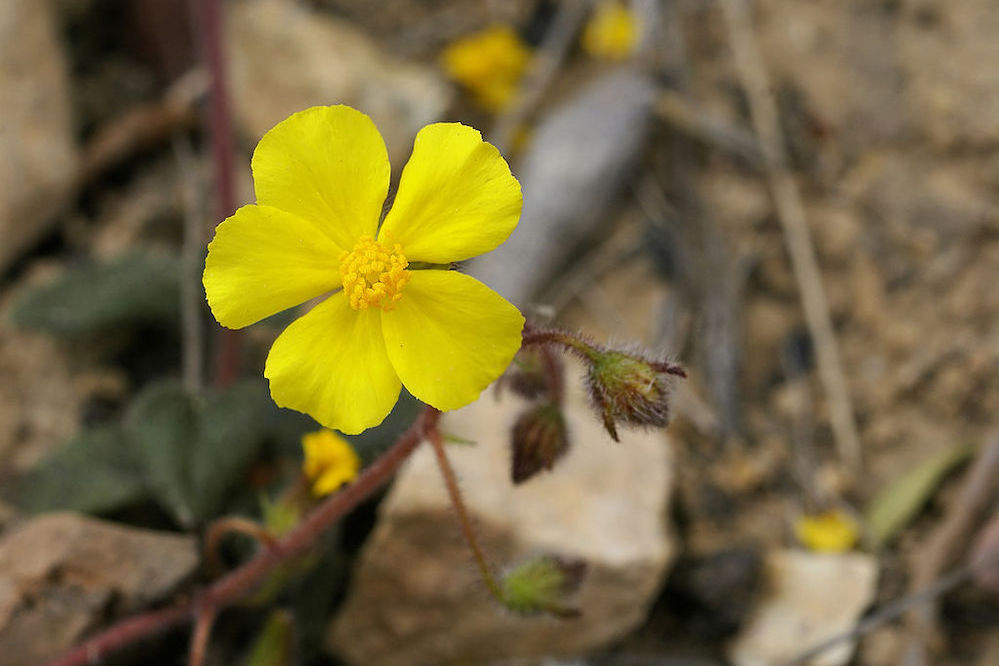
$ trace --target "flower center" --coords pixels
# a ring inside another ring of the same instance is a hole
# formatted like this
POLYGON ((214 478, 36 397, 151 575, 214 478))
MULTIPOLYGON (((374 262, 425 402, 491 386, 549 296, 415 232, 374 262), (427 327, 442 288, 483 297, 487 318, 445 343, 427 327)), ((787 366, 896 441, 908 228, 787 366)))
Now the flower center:
POLYGON ((408 263, 400 244, 379 243, 370 236, 362 236, 350 252, 346 252, 341 256, 339 269, 342 279, 344 291, 352 308, 358 310, 364 310, 371 306, 379 307, 385 311, 392 310, 402 295, 403 289, 411 277, 410 271, 406 270, 408 263))

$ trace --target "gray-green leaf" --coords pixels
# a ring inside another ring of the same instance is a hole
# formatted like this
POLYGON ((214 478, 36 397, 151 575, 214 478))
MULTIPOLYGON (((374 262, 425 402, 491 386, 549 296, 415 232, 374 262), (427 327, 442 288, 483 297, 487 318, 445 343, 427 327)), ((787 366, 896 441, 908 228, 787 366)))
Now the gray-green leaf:
POLYGON ((63 337, 87 336, 138 323, 176 321, 179 311, 179 259, 166 253, 145 251, 128 253, 109 262, 71 267, 53 282, 27 288, 16 299, 11 311, 11 322, 20 327, 39 330, 63 337))
POLYGON ((13 495, 13 501, 27 512, 35 513, 58 510, 73 510, 86 513, 100 513, 110 511, 139 500, 147 494, 138 463, 118 426, 109 426, 81 432, 17 483, 13 495))
POLYGON ((874 547, 881 547, 888 544, 916 515, 929 499, 944 477, 959 464, 965 461, 974 452, 974 446, 962 445, 944 450, 918 465, 893 481, 872 499, 865 511, 865 520, 868 533, 874 547))

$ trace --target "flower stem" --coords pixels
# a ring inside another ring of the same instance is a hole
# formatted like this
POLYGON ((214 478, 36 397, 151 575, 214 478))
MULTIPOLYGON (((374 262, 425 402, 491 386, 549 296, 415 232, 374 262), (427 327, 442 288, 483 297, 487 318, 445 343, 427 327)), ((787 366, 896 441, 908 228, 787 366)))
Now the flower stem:
POLYGON ((487 562, 483 551, 478 541, 467 509, 462 498, 455 473, 446 454, 443 437, 439 430, 435 428, 428 432, 428 437, 432 445, 448 494, 458 516, 463 535, 472 552, 484 583, 492 594, 501 604, 505 600, 501 587, 493 575, 487 562))
POLYGON ((569 351, 573 352, 585 360, 592 360, 597 350, 586 341, 562 330, 539 327, 528 322, 525 326, 522 335, 522 347, 550 345, 558 345, 569 351))
MULTIPOLYGON (((210 87, 208 121, 217 198, 216 202, 218 219, 223 219, 231 215, 236 209, 236 199, 233 169, 235 153, 230 104, 227 86, 227 72, 223 37, 221 0, 195 0, 192 5, 199 31, 201 56, 210 75, 210 87)), ((217 386, 226 386, 237 380, 240 363, 241 335, 239 331, 219 329, 218 345, 215 363, 215 381, 217 386)))
POLYGON ((307 550, 335 523, 382 487, 428 434, 436 432, 440 411, 427 406, 412 425, 398 438, 393 446, 361 472, 354 482, 339 492, 330 496, 311 513, 293 530, 245 564, 234 570, 198 594, 167 608, 144 613, 124 620, 84 642, 50 662, 48 666, 91 666, 112 653, 141 640, 187 622, 196 621, 200 614, 218 612, 249 594, 277 567, 307 550))

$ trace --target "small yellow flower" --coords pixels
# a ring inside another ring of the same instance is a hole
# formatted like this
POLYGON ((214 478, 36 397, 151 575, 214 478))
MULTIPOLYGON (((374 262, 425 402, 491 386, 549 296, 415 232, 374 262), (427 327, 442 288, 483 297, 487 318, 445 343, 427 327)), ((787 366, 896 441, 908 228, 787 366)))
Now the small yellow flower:
POLYGON ((521 188, 496 148, 482 140, 480 132, 457 123, 431 123, 417 134, 411 158, 403 170, 393 206, 380 225, 379 221, 389 186, 390 167, 384 142, 370 118, 348 106, 314 107, 290 116, 265 134, 254 151, 252 166, 257 204, 244 206, 218 225, 208 253, 203 280, 212 313, 224 327, 241 328, 313 298, 334 292, 283 331, 270 350, 264 371, 276 404, 310 414, 323 425, 352 435, 380 423, 392 409, 403 385, 418 399, 441 410, 457 409, 471 402, 504 371, 519 348, 524 319, 515 307, 474 278, 449 269, 450 264, 490 251, 503 242, 517 225, 522 205, 521 188))
POLYGON ((510 26, 499 24, 457 40, 446 48, 442 56, 443 66, 448 75, 468 89, 477 103, 488 110, 497 111, 508 105, 515 95, 522 77, 530 61, 531 51, 510 26))
POLYGON ((624 60, 633 53, 639 34, 638 19, 618 0, 611 0, 600 3, 587 23, 582 36, 582 45, 585 51, 595 57, 611 60, 624 60))
POLYGON ((333 492, 356 477, 361 465, 360 458, 346 440, 330 430, 324 429, 303 435, 302 442, 304 453, 303 472, 312 484, 312 494, 320 498, 333 492))
POLYGON ((800 543, 810 550, 821 552, 844 552, 849 550, 856 544, 859 534, 859 528, 855 520, 848 513, 838 510, 835 510, 816 515, 806 515, 799 518, 795 526, 795 533, 800 543))

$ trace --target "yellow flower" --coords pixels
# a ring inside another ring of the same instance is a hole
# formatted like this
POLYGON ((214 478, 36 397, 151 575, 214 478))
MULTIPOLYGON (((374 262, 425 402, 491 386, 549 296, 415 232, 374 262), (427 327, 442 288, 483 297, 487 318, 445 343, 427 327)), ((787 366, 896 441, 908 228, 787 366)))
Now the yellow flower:
POLYGON ((523 317, 517 309, 479 281, 449 269, 450 264, 490 251, 503 242, 517 225, 522 205, 521 188, 496 148, 482 140, 478 131, 456 123, 432 123, 418 133, 410 160, 404 168, 392 209, 378 225, 389 185, 390 167, 384 142, 370 118, 348 106, 314 107, 290 116, 266 133, 255 149, 252 165, 257 204, 244 206, 218 226, 209 250, 203 279, 211 312, 224 327, 239 328, 338 289, 283 331, 271 349, 264 369, 276 404, 308 413, 324 426, 353 434, 380 423, 393 407, 403 385, 420 400, 441 410, 457 409, 475 400, 483 389, 501 375, 520 346, 523 317))
POLYGON ((600 4, 594 11, 593 15, 587 23, 582 36, 582 44, 585 51, 595 57, 613 60, 623 60, 631 55, 636 44, 639 32, 637 18, 620 1, 612 0, 600 4))
POLYGON ((799 541, 810 550, 822 552, 843 552, 851 549, 857 541, 859 533, 859 529, 855 520, 848 513, 838 510, 834 510, 820 514, 809 516, 801 516, 795 526, 795 533, 799 541))
POLYGON ((303 464, 303 472, 312 483, 312 492, 315 497, 322 497, 333 492, 356 477, 361 465, 360 459, 346 440, 330 430, 324 429, 304 435, 302 441, 305 456, 303 464))
POLYGON ((485 108, 494 111, 501 110, 512 100, 530 60, 531 51, 510 26, 500 24, 461 38, 447 47, 442 56, 443 65, 448 75, 468 89, 473 95, 476 102, 485 108))

